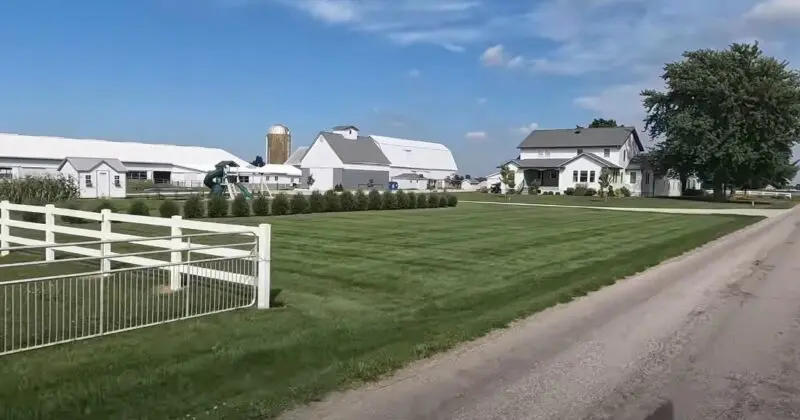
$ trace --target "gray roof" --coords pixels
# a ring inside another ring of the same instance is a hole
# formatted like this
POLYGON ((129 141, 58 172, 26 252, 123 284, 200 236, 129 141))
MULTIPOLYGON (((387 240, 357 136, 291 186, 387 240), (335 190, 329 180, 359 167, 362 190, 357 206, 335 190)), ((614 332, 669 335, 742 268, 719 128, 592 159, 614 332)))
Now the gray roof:
POLYGON ((422 174, 412 173, 403 173, 396 176, 393 176, 392 179, 402 179, 400 180, 407 179, 411 180, 416 179, 425 179, 423 175, 422 174))
POLYGON ((644 150, 637 133, 634 127, 617 127, 615 128, 590 128, 568 129, 535 130, 528 135, 520 144, 517 148, 557 148, 566 147, 570 148, 593 147, 621 147, 632 133, 640 151, 644 150))
POLYGON ((339 134, 327 132, 320 132, 321 136, 325 139, 344 164, 367 164, 390 165, 390 162, 372 138, 367 136, 358 136, 357 139, 348 139, 339 134))
POLYGON ((333 130, 337 131, 341 131, 351 129, 351 128, 357 130, 355 131, 359 131, 358 127, 357 127, 353 125, 339 125, 341 126, 337 126, 333 127, 333 130))
POLYGON ((63 167, 65 163, 69 162, 74 169, 80 172, 85 172, 93 169, 103 163, 105 163, 115 171, 123 173, 127 172, 128 170, 120 160, 111 158, 96 158, 74 157, 67 157, 59 166, 59 170, 63 167))
POLYGON ((294 151, 289 157, 284 164, 287 165, 292 165, 297 166, 301 165, 302 160, 309 148, 307 147, 300 147, 294 151))

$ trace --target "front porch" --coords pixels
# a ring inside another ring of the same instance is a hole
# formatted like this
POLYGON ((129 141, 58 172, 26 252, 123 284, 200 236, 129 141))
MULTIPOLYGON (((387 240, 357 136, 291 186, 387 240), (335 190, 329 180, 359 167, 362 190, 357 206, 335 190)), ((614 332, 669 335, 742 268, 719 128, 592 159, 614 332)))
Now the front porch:
POLYGON ((559 191, 559 178, 560 170, 557 168, 524 168, 523 172, 525 188, 537 185, 542 192, 547 191, 552 191, 554 192, 559 191))

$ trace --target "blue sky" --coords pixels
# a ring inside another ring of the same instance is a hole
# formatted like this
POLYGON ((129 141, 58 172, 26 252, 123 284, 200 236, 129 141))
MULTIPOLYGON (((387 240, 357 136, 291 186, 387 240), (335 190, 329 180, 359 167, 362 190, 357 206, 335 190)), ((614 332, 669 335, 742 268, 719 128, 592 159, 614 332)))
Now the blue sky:
POLYGON ((643 88, 660 87, 658 76, 664 62, 677 59, 684 49, 724 46, 730 42, 759 40, 767 52, 800 63, 800 26, 800 0, 779 0, 521 0, 117 0, 113 1, 5 0, 0 9, 0 131, 9 132, 222 147, 248 160, 264 152, 264 134, 270 125, 281 122, 292 128, 294 145, 308 145, 318 131, 340 124, 357 124, 363 132, 446 143, 453 151, 463 174, 485 175, 504 159, 516 156, 515 147, 532 127, 555 128, 587 123, 596 116, 640 127, 643 113, 637 93, 643 88))

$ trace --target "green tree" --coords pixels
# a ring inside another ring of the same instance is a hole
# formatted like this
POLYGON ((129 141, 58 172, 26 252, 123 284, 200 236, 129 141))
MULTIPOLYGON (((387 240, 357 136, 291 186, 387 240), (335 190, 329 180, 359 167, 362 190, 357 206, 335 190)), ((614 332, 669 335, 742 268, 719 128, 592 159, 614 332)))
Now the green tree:
POLYGON ((614 119, 608 119, 596 118, 587 126, 590 128, 604 128, 608 127, 612 128, 616 127, 620 127, 614 119))
POLYGON ((516 185, 515 180, 515 171, 510 169, 507 165, 502 165, 500 174, 501 182, 507 186, 509 193, 513 193, 514 189, 516 185))
POLYGON ((609 194, 608 193, 608 189, 611 183, 611 173, 608 168, 602 168, 599 175, 598 179, 598 183, 600 187, 599 193, 605 200, 607 202, 609 194))
POLYGON ((764 55, 757 44, 733 44, 725 50, 701 50, 684 52, 682 61, 666 64, 662 78, 667 86, 665 91, 647 90, 642 92, 647 113, 644 126, 652 138, 658 139, 655 156, 661 169, 676 172, 683 177, 690 172, 711 183, 715 198, 723 198, 727 187, 735 188, 783 177, 790 159, 792 146, 800 139, 800 73, 788 67, 788 63, 764 55))

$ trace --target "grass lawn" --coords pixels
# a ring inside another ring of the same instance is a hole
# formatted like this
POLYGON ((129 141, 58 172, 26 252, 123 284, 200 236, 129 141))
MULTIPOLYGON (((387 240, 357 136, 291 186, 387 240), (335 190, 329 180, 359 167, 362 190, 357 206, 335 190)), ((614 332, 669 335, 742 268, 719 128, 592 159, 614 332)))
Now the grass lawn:
MULTIPOLYGON (((562 195, 556 196, 544 195, 534 196, 526 194, 512 195, 508 196, 504 195, 473 192, 457 193, 460 200, 525 203, 550 204, 577 206, 598 206, 621 207, 654 208, 690 208, 694 209, 711 208, 731 208, 752 207, 751 200, 732 200, 725 202, 716 202, 701 198, 689 197, 660 198, 640 197, 619 197, 609 198, 607 202, 601 197, 572 196, 562 195)), ((784 209, 793 207, 797 202, 792 200, 782 199, 757 198, 755 207, 769 209, 784 209)))
POLYGON ((319 398, 327 392, 377 378, 412 361, 441 351, 559 302, 565 302, 758 220, 739 216, 702 216, 609 212, 576 209, 506 208, 461 204, 457 208, 239 219, 230 222, 254 224, 265 221, 273 224, 273 287, 282 288, 285 307, 268 311, 244 310, 139 330, 113 336, 3 357, 0 361, 2 419, 78 419, 143 418, 253 419, 271 417, 293 406, 319 398))

